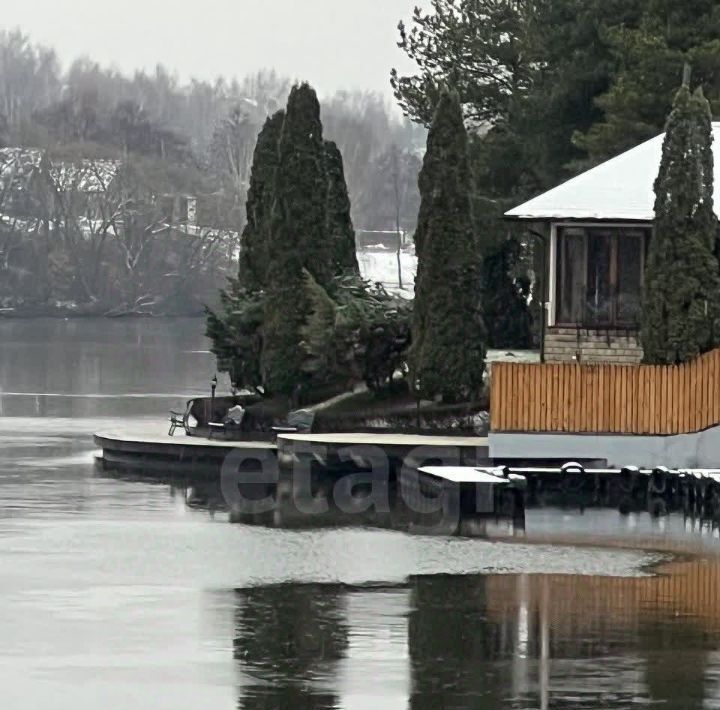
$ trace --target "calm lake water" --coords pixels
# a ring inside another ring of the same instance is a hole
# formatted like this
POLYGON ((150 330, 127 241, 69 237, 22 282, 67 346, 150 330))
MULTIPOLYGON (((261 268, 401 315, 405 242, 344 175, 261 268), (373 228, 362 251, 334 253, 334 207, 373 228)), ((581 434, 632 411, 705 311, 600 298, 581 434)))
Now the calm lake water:
POLYGON ((622 516, 615 512, 536 511, 528 514, 528 533, 592 531, 592 535, 699 541, 704 556, 674 560, 652 576, 643 570, 656 556, 630 550, 491 542, 475 539, 417 537, 395 532, 360 528, 288 530, 230 524, 224 513, 187 505, 184 487, 115 478, 96 469, 91 434, 130 417, 156 422, 191 395, 206 393, 214 368, 200 320, 0 320, 0 709, 169 708, 485 708, 494 710, 536 708, 720 708, 720 567, 714 557, 717 531, 677 517, 654 520, 642 515, 622 516))

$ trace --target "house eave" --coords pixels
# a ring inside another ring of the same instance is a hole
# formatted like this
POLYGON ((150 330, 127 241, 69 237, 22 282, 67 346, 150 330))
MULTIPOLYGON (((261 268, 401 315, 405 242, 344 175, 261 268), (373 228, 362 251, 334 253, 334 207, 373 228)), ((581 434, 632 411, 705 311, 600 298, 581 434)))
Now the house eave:
POLYGON ((654 216, 622 216, 574 215, 570 216, 561 214, 545 215, 513 214, 504 214, 503 219, 511 222, 542 223, 546 224, 555 223, 595 223, 599 224, 618 223, 647 224, 654 222, 654 216))

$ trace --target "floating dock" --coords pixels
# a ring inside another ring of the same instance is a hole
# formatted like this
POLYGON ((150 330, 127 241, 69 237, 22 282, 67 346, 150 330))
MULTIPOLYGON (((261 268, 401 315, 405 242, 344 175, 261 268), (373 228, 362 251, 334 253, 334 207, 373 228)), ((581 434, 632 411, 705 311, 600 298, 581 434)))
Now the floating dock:
POLYGON ((452 466, 420 467, 416 475, 407 471, 402 474, 400 484, 403 488, 405 500, 417 509, 430 497, 445 496, 451 500, 455 500, 459 511, 464 514, 496 515, 501 513, 514 516, 523 511, 527 481, 524 476, 512 473, 502 468, 483 468, 452 466))

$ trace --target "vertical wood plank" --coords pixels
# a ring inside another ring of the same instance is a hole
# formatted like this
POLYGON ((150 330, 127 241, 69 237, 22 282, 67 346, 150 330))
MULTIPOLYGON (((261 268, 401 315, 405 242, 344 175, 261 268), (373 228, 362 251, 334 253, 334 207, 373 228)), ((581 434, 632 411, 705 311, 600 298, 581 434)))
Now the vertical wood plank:
POLYGON ((665 434, 669 434, 670 430, 669 426, 670 420, 670 396, 671 392, 670 379, 670 368, 663 368, 662 398, 661 401, 662 413, 661 411, 662 433, 665 434))
POLYGON ((493 366, 491 372, 490 408, 490 426, 492 431, 499 431, 500 420, 499 407, 502 402, 502 376, 500 373, 501 369, 493 366))
POLYGON ((586 365, 583 369, 584 384, 583 403, 583 416, 585 431, 587 432, 592 431, 592 420, 591 403, 593 399, 594 375, 594 368, 590 365, 586 365))
POLYGON ((619 392, 617 413, 618 417, 618 432, 626 432, 627 401, 626 392, 626 380, 628 368, 625 367, 621 369, 619 376, 619 392))
POLYGON ((627 366, 622 368, 621 382, 620 385, 621 392, 619 412, 620 432, 625 433, 628 431, 627 419, 628 417, 628 398, 627 385, 629 374, 632 368, 627 366))
POLYGON ((590 408, 589 404, 592 400, 593 394, 593 373, 591 365, 584 365, 581 371, 581 375, 583 379, 582 406, 583 431, 587 432, 592 431, 592 424, 590 408))
POLYGON ((517 411, 518 425, 521 430, 527 430, 527 402, 526 398, 527 396, 525 378, 525 367, 524 363, 518 365, 518 402, 517 411))
POLYGON ((525 431, 534 431, 535 407, 535 389, 531 380, 528 387, 527 385, 523 396, 524 406, 523 416, 525 425, 525 431))
POLYGON ((507 415, 507 410, 509 406, 509 401, 510 391, 508 379, 508 368, 501 364, 499 371, 500 383, 499 391, 501 400, 498 404, 497 409, 499 413, 497 425, 498 430, 505 431, 510 428, 507 415))
POLYGON ((641 367, 637 367, 634 372, 632 391, 632 422, 631 433, 641 433, 641 429, 639 417, 641 410, 640 400, 641 386, 641 377, 642 369, 641 367))
POLYGON ((698 431, 702 429, 703 402, 702 389, 703 381, 702 377, 703 363, 703 359, 701 357, 693 363, 693 387, 695 392, 696 404, 696 408, 694 415, 693 430, 698 431))
POLYGON ((560 401, 559 386, 560 369, 561 365, 557 364, 554 364, 552 370, 552 398, 551 421, 552 431, 556 432, 559 431, 560 401))
POLYGON ((698 400, 697 377, 697 360, 688 363, 689 377, 689 387, 692 399, 692 408, 689 412, 689 430, 692 432, 696 431, 697 416, 700 405, 698 400))
POLYGON ((574 431, 584 431, 582 426, 584 410, 583 405, 585 397, 583 378, 582 365, 578 364, 575 367, 575 418, 574 431))
POLYGON ((507 368, 501 367, 500 370, 500 381, 501 383, 499 389, 501 401, 498 404, 499 417, 496 425, 498 430, 508 430, 508 425, 506 412, 509 404, 509 397, 510 391, 508 379, 508 373, 507 368))
POLYGON ((637 424, 640 433, 647 434, 646 420, 647 404, 646 398, 647 374, 646 367, 640 366, 639 371, 639 395, 637 417, 637 424))
POLYGON ((645 423, 645 429, 647 433, 652 434, 653 432, 653 422, 654 412, 652 398, 652 386, 654 371, 654 367, 646 366, 645 368, 645 409, 644 413, 645 423))
POLYGON ((698 380, 698 400, 699 410, 696 422, 697 430, 700 431, 705 428, 705 415, 707 402, 707 398, 705 392, 705 356, 703 356, 698 363, 698 367, 696 369, 696 376, 698 380))
POLYGON ((529 381, 528 396, 529 405, 528 410, 528 425, 530 431, 538 431, 539 423, 539 415, 541 403, 540 401, 541 397, 540 395, 539 380, 540 371, 539 366, 532 364, 528 368, 529 381))
POLYGON ((664 386, 667 367, 662 367, 657 374, 656 391, 656 432, 660 434, 666 433, 664 430, 664 424, 663 420, 664 416, 664 409, 663 405, 664 401, 664 386))
POLYGON ((511 391, 510 386, 510 373, 508 367, 502 367, 502 382, 500 390, 502 399, 502 402, 499 407, 501 413, 499 426, 504 430, 508 430, 510 428, 507 414, 510 404, 511 391))
POLYGON ((672 366, 671 371, 672 399, 671 403, 672 421, 672 433, 675 434, 679 433, 679 414, 678 391, 678 369, 676 366, 672 366))
POLYGON ((686 378, 686 368, 682 365, 678 365, 678 427, 679 433, 685 433, 687 424, 686 419, 687 408, 689 405, 689 400, 687 395, 686 378))
POLYGON ((694 379, 691 365, 686 363, 685 366, 685 387, 689 401, 689 405, 685 411, 686 420, 685 431, 687 434, 693 430, 694 414, 696 405, 694 387, 694 379))
POLYGON ((713 350, 713 355, 710 364, 710 394, 712 406, 712 419, 711 424, 714 426, 720 423, 720 397, 718 397, 718 357, 720 357, 720 350, 713 350))
POLYGON ((654 385, 655 367, 646 366, 646 371, 646 428, 648 433, 653 434, 654 432, 654 420, 655 412, 653 399, 654 385))
POLYGON ((708 354, 706 362, 705 383, 705 413, 704 428, 708 428, 713 425, 712 408, 712 364, 714 356, 714 351, 708 354))
MULTIPOLYGON (((545 413, 547 410, 547 388, 545 385, 545 374, 543 371, 543 376, 540 380, 540 405, 538 409, 538 426, 541 431, 548 431, 547 426, 547 421, 545 417, 545 413)), ((547 371, 547 365, 543 365, 543 370, 547 371)))
POLYGON ((577 375, 578 365, 574 364, 570 364, 570 418, 569 431, 580 431, 578 424, 578 373, 577 375))
POLYGON ((663 370, 662 392, 661 403, 662 413, 661 411, 662 431, 663 434, 670 434, 671 432, 668 419, 669 419, 668 415, 670 410, 669 406, 670 402, 669 393, 669 383, 670 369, 666 367, 663 370))
POLYGON ((620 369, 619 365, 612 365, 611 375, 612 389, 611 394, 612 398, 610 411, 611 423, 611 430, 614 434, 619 431, 618 412, 618 403, 620 399, 620 369))
POLYGON ((668 411, 667 416, 669 433, 676 433, 676 417, 674 389, 675 375, 674 367, 670 367, 668 370, 668 381, 667 386, 668 390, 667 401, 667 407, 668 411))
POLYGON ((516 430, 515 423, 512 417, 513 380, 513 368, 509 365, 504 366, 504 387, 506 395, 504 401, 504 421, 506 430, 516 430))
POLYGON ((607 375, 609 367, 607 364, 603 364, 600 369, 598 375, 599 410, 598 413, 598 430, 606 434, 608 430, 606 418, 606 413, 608 401, 608 396, 607 383, 610 381, 607 375))
POLYGON ((610 379, 608 387, 609 391, 608 418, 608 431, 615 432, 615 417, 616 395, 616 385, 617 379, 616 374, 619 366, 613 363, 610 368, 608 375, 610 379))
POLYGON ((658 433, 659 428, 657 420, 659 409, 657 405, 656 396, 657 389, 656 385, 656 381, 660 375, 659 368, 654 367, 649 372, 649 408, 648 416, 649 418, 649 429, 652 434, 658 433))
POLYGON ((564 401, 563 392, 564 391, 563 384, 563 369, 561 363, 555 363, 555 377, 557 377, 557 406, 555 412, 556 422, 555 420, 556 431, 562 431, 563 419, 563 405, 564 401))
POLYGON ((571 366, 567 364, 563 364, 561 369, 562 375, 561 375, 563 383, 562 388, 562 408, 561 415, 563 431, 570 431, 570 416, 569 411, 572 400, 572 370, 571 366))
POLYGON ((531 423, 533 431, 540 431, 542 399, 541 382, 542 369, 542 365, 538 364, 533 364, 531 369, 532 381, 533 398, 532 419, 531 423))
POLYGON ((652 429, 651 420, 652 411, 651 396, 652 366, 643 366, 644 378, 643 376, 644 396, 644 408, 642 413, 644 430, 646 434, 650 434, 652 429))
POLYGON ((591 431, 596 432, 600 430, 600 401, 601 397, 600 384, 600 378, 602 370, 602 365, 592 365, 593 375, 593 393, 592 398, 588 405, 592 414, 591 421, 591 431))
POLYGON ((509 382, 510 390, 510 396, 508 402, 508 417, 512 424, 512 428, 515 432, 519 430, 518 409, 518 384, 519 380, 518 375, 517 366, 513 365, 509 370, 509 374, 510 378, 509 382))
POLYGON ((704 355, 700 364, 700 371, 698 374, 700 381, 700 412, 697 423, 698 427, 698 431, 701 431, 709 426, 708 407, 708 393, 707 389, 708 373, 708 367, 710 359, 708 355, 704 355))
POLYGON ((537 412, 537 431, 548 431, 547 426, 546 414, 548 403, 548 395, 545 381, 547 369, 551 365, 545 364, 540 366, 534 384, 537 389, 539 397, 539 406, 537 412))
POLYGON ((554 395, 553 392, 553 372, 557 364, 553 363, 546 368, 545 375, 546 398, 547 404, 545 416, 546 418, 546 431, 554 431, 553 422, 554 395))
POLYGON ((645 398, 643 395, 643 380, 644 374, 642 365, 635 370, 636 374, 636 394, 633 398, 635 411, 634 418, 633 431, 639 434, 643 434, 642 417, 643 408, 645 405, 645 398))
POLYGON ((681 371, 681 433, 688 433, 689 429, 689 409, 692 404, 689 391, 689 376, 687 364, 680 365, 681 371))
POLYGON ((505 401, 503 381, 503 370, 499 363, 492 366, 491 388, 490 397, 491 404, 490 423, 492 431, 502 431, 503 419, 502 408, 505 401))
POLYGON ((605 427, 605 393, 603 387, 605 383, 605 365, 599 365, 596 370, 595 385, 597 397, 595 401, 595 407, 593 408, 596 413, 594 431, 601 432, 608 431, 605 427))
POLYGON ((596 365, 592 367, 594 371, 593 380, 593 398, 590 403, 593 416, 592 417, 592 431, 597 432, 601 431, 601 405, 602 399, 601 378, 603 369, 603 365, 596 365))
POLYGON ((543 368, 542 379, 542 384, 544 403, 542 417, 543 415, 542 430, 548 432, 552 431, 551 415, 552 405, 552 398, 551 375, 553 364, 548 364, 543 368))
POLYGON ((501 400, 501 375, 498 374, 498 369, 493 365, 491 372, 490 408, 490 426, 492 431, 497 431, 499 423, 498 405, 501 400))
POLYGON ((527 405, 529 399, 531 387, 529 366, 525 363, 523 366, 523 387, 522 391, 523 399, 523 420, 524 430, 528 431, 529 421, 529 409, 527 405))
POLYGON ((632 381, 635 369, 634 367, 627 368, 623 385, 623 400, 624 404, 623 419, 623 432, 628 433, 632 430, 632 381))

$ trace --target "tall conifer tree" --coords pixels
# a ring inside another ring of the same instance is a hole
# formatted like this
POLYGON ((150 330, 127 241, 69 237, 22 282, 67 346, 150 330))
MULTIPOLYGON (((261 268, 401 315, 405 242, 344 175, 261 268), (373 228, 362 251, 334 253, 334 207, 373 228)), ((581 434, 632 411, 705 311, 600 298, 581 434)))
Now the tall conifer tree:
POLYGON ((346 182, 342 155, 336 144, 331 141, 325 141, 325 151, 328 197, 328 234, 331 242, 333 273, 338 274, 345 272, 359 274, 359 268, 357 260, 355 234, 351 216, 351 205, 346 182))
POLYGON ((714 250, 717 231, 717 219, 714 212, 713 197, 714 169, 712 147, 713 138, 710 107, 699 88, 693 95, 686 84, 677 93, 667 124, 660 169, 655 185, 655 230, 649 247, 645 277, 641 337, 646 363, 681 363, 715 347, 719 343, 720 276, 714 250))
POLYGON ((473 398, 481 390, 486 350, 486 335, 481 312, 481 270, 471 204, 472 178, 468 155, 468 140, 459 99, 456 93, 445 90, 441 94, 427 140, 427 150, 419 181, 421 200, 419 222, 415 237, 418 258, 412 344, 410 356, 411 376, 423 395, 429 397, 442 396, 444 401, 461 401, 473 398))
POLYGON ((305 293, 304 268, 311 273, 317 283, 324 287, 328 286, 332 278, 330 241, 327 236, 327 182, 325 168, 325 152, 320 119, 320 107, 314 90, 307 83, 293 87, 289 97, 279 145, 279 163, 276 177, 271 236, 268 246, 267 299, 265 314, 262 365, 265 384, 269 391, 290 394, 303 380, 303 360, 302 333, 310 308, 309 300, 305 293))
POLYGON ((254 153, 246 207, 247 221, 241 237, 241 248, 239 268, 239 279, 242 287, 251 290, 261 289, 265 285, 271 224, 272 209, 274 200, 276 175, 279 159, 279 142, 284 119, 284 111, 279 111, 268 118, 259 134, 254 153))
MULTIPOLYGON (((325 159, 325 146, 318 99, 314 89, 306 83, 293 87, 289 97, 280 146, 280 163, 277 182, 277 199, 282 201, 282 208, 286 245, 300 252, 302 262, 318 283, 326 289, 329 285, 333 276, 332 261, 332 249, 328 234, 327 203, 327 179, 325 159)), ((274 219, 273 239, 281 222, 274 219)))

